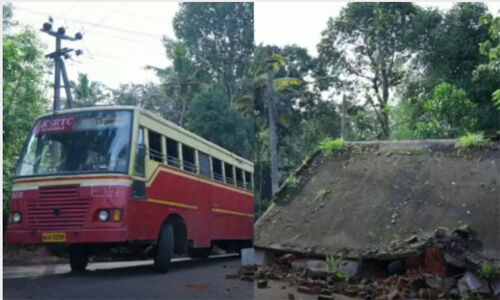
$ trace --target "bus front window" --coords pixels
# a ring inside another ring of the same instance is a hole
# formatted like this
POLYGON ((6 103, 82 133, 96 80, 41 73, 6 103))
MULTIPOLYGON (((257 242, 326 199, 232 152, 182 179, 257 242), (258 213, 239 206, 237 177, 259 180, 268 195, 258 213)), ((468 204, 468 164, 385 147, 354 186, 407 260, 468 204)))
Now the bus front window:
POLYGON ((55 174, 74 173, 113 172, 127 173, 128 169, 128 161, 130 149, 131 123, 131 111, 101 111, 99 112, 85 112, 69 115, 62 115, 39 120, 33 130, 18 166, 17 176, 51 175, 55 174))

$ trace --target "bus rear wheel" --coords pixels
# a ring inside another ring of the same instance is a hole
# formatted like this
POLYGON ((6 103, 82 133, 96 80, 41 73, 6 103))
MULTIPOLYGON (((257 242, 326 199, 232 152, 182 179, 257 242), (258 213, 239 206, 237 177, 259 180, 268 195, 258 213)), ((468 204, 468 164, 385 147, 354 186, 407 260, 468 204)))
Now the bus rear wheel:
POLYGON ((86 269, 88 262, 88 252, 85 246, 86 245, 76 244, 71 244, 70 247, 70 262, 71 270, 74 272, 82 272, 86 269))
POLYGON ((166 223, 162 225, 162 226, 158 240, 157 245, 155 258, 154 263, 155 271, 160 273, 164 273, 168 271, 171 259, 173 255, 174 241, 174 234, 173 227, 170 223, 166 223))

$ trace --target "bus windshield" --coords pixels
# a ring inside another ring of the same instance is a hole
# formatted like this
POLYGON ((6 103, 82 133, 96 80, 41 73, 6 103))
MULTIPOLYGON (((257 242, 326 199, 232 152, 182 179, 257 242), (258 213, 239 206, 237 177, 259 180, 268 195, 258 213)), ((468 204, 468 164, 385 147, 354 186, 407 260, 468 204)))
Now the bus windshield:
POLYGON ((32 131, 17 168, 16 176, 32 176, 74 173, 117 172, 124 173, 128 172, 128 164, 130 148, 132 111, 91 111, 57 116, 39 119, 32 131))

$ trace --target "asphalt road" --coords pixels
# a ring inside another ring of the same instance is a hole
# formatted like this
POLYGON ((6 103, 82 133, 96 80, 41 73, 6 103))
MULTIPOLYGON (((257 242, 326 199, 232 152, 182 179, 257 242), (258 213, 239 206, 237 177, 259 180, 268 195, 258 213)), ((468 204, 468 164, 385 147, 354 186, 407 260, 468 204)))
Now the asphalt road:
POLYGON ((4 267, 3 273, 3 299, 159 299, 253 299, 253 283, 239 280, 240 279, 225 279, 225 274, 236 274, 240 266, 240 258, 234 257, 216 257, 204 261, 184 259, 178 259, 172 262, 170 271, 165 274, 154 273, 151 261, 120 262, 104 263, 90 263, 87 272, 79 274, 71 273, 67 265, 4 267))

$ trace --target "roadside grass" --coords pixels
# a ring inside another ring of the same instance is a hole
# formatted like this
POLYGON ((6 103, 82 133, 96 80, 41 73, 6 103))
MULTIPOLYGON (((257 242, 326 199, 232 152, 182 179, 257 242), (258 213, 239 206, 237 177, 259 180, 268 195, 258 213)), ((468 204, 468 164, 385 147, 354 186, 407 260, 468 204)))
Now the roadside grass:
POLYGON ((488 143, 488 139, 485 139, 482 133, 466 133, 465 135, 459 138, 458 138, 456 146, 458 148, 464 149, 475 148, 480 148, 486 146, 488 143))

